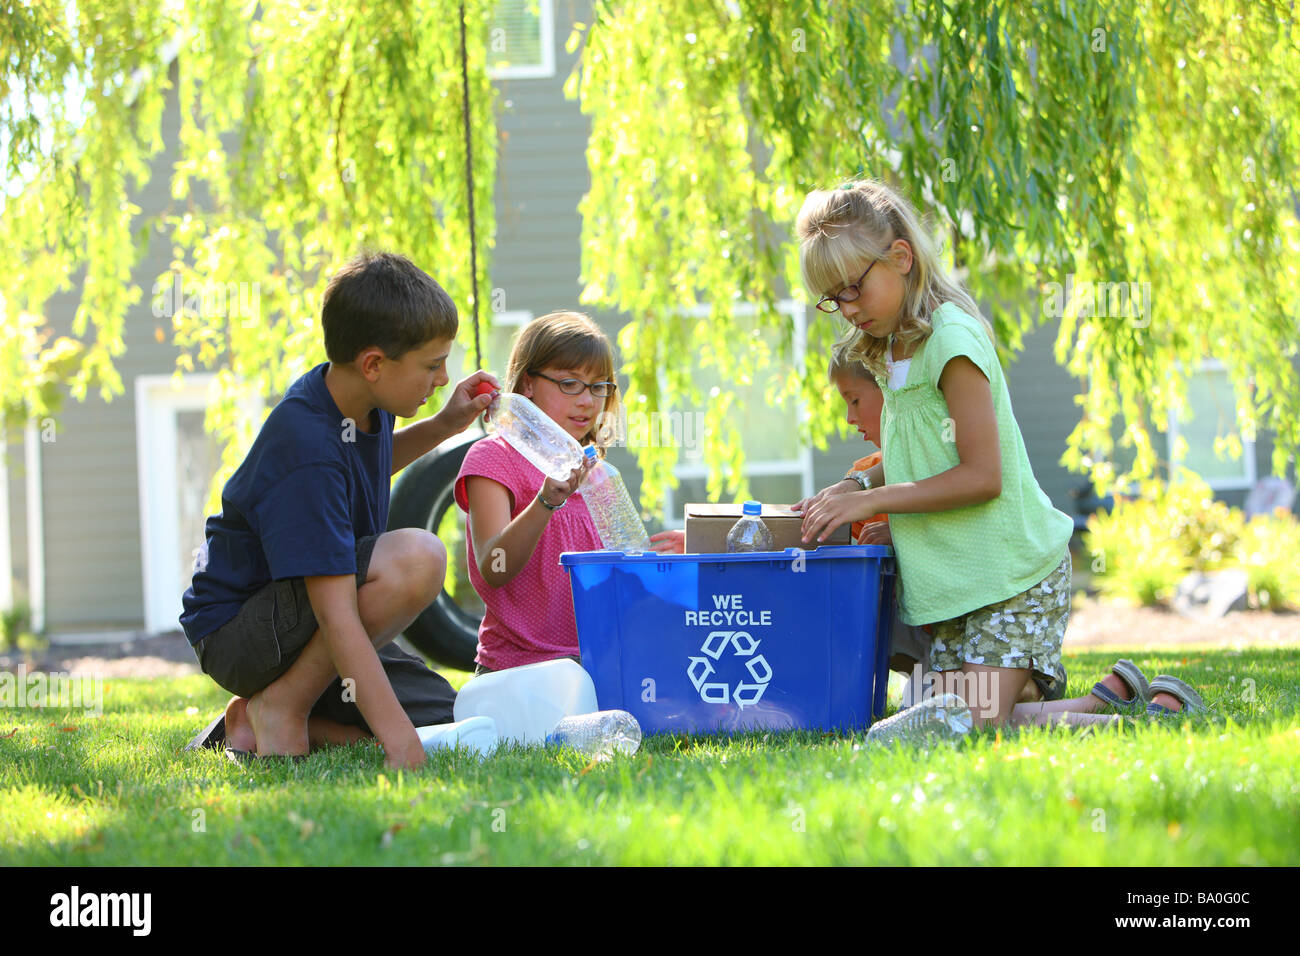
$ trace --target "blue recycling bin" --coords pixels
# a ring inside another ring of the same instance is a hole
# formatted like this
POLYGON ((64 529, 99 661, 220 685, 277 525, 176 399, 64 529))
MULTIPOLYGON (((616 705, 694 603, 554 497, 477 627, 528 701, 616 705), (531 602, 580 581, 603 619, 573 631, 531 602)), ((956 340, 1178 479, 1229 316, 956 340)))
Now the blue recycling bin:
POLYGON ((892 547, 863 545, 761 553, 664 555, 604 551, 561 554, 561 562, 570 575, 583 666, 593 678, 600 709, 624 709, 634 714, 645 732, 729 732, 763 729, 863 729, 883 713, 894 596, 895 567, 892 547))

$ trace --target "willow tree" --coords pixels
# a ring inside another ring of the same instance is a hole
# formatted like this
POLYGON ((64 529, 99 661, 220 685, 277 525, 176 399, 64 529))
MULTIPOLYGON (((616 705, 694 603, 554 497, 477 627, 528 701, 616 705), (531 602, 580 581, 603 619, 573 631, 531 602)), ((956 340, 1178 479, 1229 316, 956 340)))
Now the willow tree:
MULTIPOLYGON (((411 0, 407 2, 253 3, 236 0, 41 0, 6 6, 0 26, 0 137, 6 152, 4 209, 0 217, 0 368, 6 372, 0 391, 9 418, 42 414, 51 407, 51 383, 63 379, 77 399, 95 389, 108 400, 124 390, 113 360, 123 352, 123 317, 149 293, 131 278, 153 231, 170 243, 173 261, 156 288, 191 290, 162 303, 171 316, 170 336, 180 348, 179 370, 216 369, 221 397, 209 409, 208 425, 226 444, 226 472, 241 457, 256 423, 237 413, 240 400, 251 394, 274 396, 323 355, 317 325, 320 296, 329 273, 362 246, 400 250, 431 270, 460 304, 486 300, 487 268, 480 258, 476 290, 471 288, 470 202, 475 209, 479 252, 491 247, 496 144, 492 91, 486 68, 488 0, 411 0), (169 177, 171 203, 159 216, 143 216, 136 199, 165 144, 177 149, 169 177), (72 336, 52 341, 42 316, 49 297, 84 275, 72 336), (164 103, 173 85, 181 107, 178 143, 164 144, 164 103), (242 289, 249 309, 210 308, 218 299, 203 290, 242 289), (474 188, 467 188, 467 136, 474 188), (466 95, 473 124, 468 135, 464 124, 466 95)), ((472 342, 471 322, 464 322, 463 341, 472 342)))
MULTIPOLYGON (((1276 470, 1300 447, 1300 387, 1294 366, 1300 254, 1293 186, 1300 149, 1300 58, 1290 2, 1075 0, 1038 6, 970 0, 857 0, 851 3, 731 0, 594 1, 593 16, 570 40, 582 53, 569 87, 591 118, 590 191, 582 205, 585 300, 630 316, 620 338, 634 411, 707 406, 713 493, 744 489, 739 435, 728 423, 734 393, 700 394, 690 371, 694 357, 728 381, 747 382, 769 369, 790 369, 772 400, 802 399, 813 411, 804 437, 821 443, 833 427, 822 371, 836 321, 811 311, 805 360, 788 352, 792 321, 777 304, 801 293, 790 232, 806 190, 863 174, 890 179, 932 216, 954 262, 990 309, 1005 350, 1015 351, 1025 330, 1060 312, 1058 355, 1081 380, 1082 413, 1064 460, 1107 485, 1153 472, 1157 461, 1147 426, 1184 402, 1188 370, 1207 354, 1222 358, 1238 391, 1241 432, 1274 431, 1276 470), (1138 318, 1045 290, 1094 288, 1097 283, 1149 283, 1152 309, 1138 318), (1129 475, 1110 468, 1116 432, 1134 453, 1129 475), (758 308, 754 320, 739 317, 740 301, 758 308)), ((0 405, 38 415, 62 377, 76 394, 118 394, 123 315, 143 294, 129 279, 149 228, 162 229, 185 287, 259 284, 257 318, 182 309, 172 320, 182 368, 217 368, 226 398, 208 412, 222 438, 241 436, 235 401, 242 390, 274 395, 319 355, 315 313, 325 274, 362 243, 397 248, 430 265, 460 303, 471 302, 457 6, 445 0, 248 3, 244 0, 39 0, 6 6, 0 22, 0 122, 8 191, 0 224, 0 405), (183 116, 169 210, 147 222, 132 201, 163 145, 160 126, 173 68, 183 116), (49 295, 85 275, 72 338, 50 342, 40 319, 49 295)), ((489 0, 470 0, 466 8, 475 208, 490 210, 495 150, 484 43, 489 0)), ((672 480, 675 448, 639 447, 647 501, 672 480)), ((491 246, 491 217, 479 213, 480 247, 491 246)), ((242 452, 248 434, 227 445, 227 465, 242 452)), ((486 268, 480 266, 476 299, 486 302, 486 268)))
MULTIPOLYGON (((757 305, 757 324, 788 342, 792 323, 776 306, 785 295, 801 296, 792 223, 805 193, 863 174, 891 181, 931 216, 952 263, 990 310, 1001 344, 1014 352, 1025 331, 1048 318, 1061 318, 1056 354, 1081 381, 1082 416, 1068 440, 1065 464, 1091 473, 1101 488, 1151 475, 1158 465, 1148 426, 1185 402, 1188 373, 1207 355, 1223 359, 1239 397, 1238 418, 1243 435, 1265 426, 1277 434, 1273 467, 1280 472, 1300 447, 1300 390, 1295 361, 1300 294, 1296 182, 1300 148, 1300 40, 1290 2, 1174 2, 1077 0, 1029 5, 968 0, 856 0, 848 3, 668 0, 653 4, 596 0, 591 21, 570 40, 583 51, 569 88, 591 119, 591 190, 582 205, 584 298, 632 316, 620 338, 633 402, 645 409, 707 405, 711 432, 705 455, 716 494, 743 465, 737 435, 727 426, 729 394, 700 395, 688 370, 695 354, 725 380, 746 382, 766 367, 785 365, 794 372, 771 392, 773 402, 801 398, 817 413, 831 407, 824 381, 826 347, 844 328, 838 319, 809 310, 808 354, 801 366, 764 348, 735 306, 757 305), (1120 281, 1150 290, 1150 309, 1113 308, 1083 291, 1115 291, 1120 281), (689 308, 707 302, 706 318, 689 308)), ((646 447, 639 452, 651 490, 670 482, 676 449, 646 447)), ((813 414, 805 436, 820 443, 839 415, 813 414)))

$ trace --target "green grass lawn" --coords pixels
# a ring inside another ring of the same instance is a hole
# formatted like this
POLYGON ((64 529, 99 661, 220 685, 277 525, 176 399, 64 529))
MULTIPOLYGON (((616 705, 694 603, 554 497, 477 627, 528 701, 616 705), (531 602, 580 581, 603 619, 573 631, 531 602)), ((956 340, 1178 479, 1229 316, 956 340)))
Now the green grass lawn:
MULTIPOLYGON (((107 681, 103 716, 35 709, 0 709, 0 865, 567 864, 918 864, 1233 865, 1300 864, 1300 650, 1127 652, 1148 674, 1175 673, 1199 688, 1218 716, 1149 723, 1127 731, 1082 735, 1054 730, 976 734, 955 747, 884 751, 864 743, 863 736, 813 733, 648 738, 638 754, 595 765, 571 752, 510 748, 481 763, 463 754, 436 754, 420 772, 386 772, 378 749, 364 744, 317 753, 301 764, 239 767, 217 753, 183 754, 179 750, 226 697, 207 677, 107 681)), ((1084 693, 1118 655, 1112 652, 1066 655, 1072 694, 1084 693)))

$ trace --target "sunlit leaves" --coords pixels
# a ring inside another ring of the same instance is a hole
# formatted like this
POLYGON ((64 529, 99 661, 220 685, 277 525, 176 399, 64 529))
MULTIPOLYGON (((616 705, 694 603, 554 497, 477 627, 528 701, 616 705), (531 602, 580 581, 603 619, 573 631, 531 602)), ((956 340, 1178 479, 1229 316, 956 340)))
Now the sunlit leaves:
MULTIPOLYGON (((948 256, 989 310, 1005 349, 1017 349, 1023 332, 1046 320, 1046 284, 1146 283, 1151 315, 1115 315, 1105 308, 1069 308, 1061 318, 1058 355, 1083 382, 1082 415, 1063 460, 1080 470, 1090 461, 1100 485, 1152 473, 1162 464, 1147 427, 1177 406, 1201 357, 1221 357, 1238 389, 1243 431, 1262 423, 1277 433, 1275 468, 1300 449, 1300 386, 1293 363, 1300 296, 1300 245, 1293 188, 1300 149, 1300 54, 1291 9, 1284 3, 1117 3, 1098 0, 1027 5, 958 0, 916 0, 905 13, 888 1, 835 4, 671 0, 653 5, 597 0, 580 67, 568 87, 592 118, 592 187, 583 204, 586 300, 626 311, 640 331, 624 335, 624 359, 633 392, 652 396, 658 409, 699 402, 681 371, 698 355, 725 377, 752 374, 756 357, 735 344, 734 302, 756 303, 766 325, 777 327, 776 301, 801 294, 790 231, 805 192, 863 174, 891 180, 929 215, 948 256), (1110 467, 1117 419, 1135 473, 1127 477, 1110 467), (702 330, 686 312, 698 301, 714 307, 702 330)), ((840 327, 810 310, 807 356, 771 399, 802 397, 812 412, 806 438, 821 440, 839 417, 823 378, 828 346, 840 327)), ((650 496, 670 480, 673 449, 640 450, 650 496)), ((710 449, 708 461, 739 476, 740 449, 710 449)), ((713 442, 729 445, 717 395, 708 402, 713 442)))

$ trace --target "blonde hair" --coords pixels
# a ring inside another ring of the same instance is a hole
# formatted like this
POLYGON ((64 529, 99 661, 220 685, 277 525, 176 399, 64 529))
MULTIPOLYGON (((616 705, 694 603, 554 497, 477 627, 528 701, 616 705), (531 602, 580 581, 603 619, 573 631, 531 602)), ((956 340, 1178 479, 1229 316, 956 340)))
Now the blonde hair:
MULTIPOLYGON (((825 291, 854 281, 864 261, 878 261, 892 256, 891 243, 904 239, 912 249, 912 267, 903 277, 905 290, 900 324, 895 336, 908 353, 927 338, 933 330, 929 315, 941 304, 951 303, 979 320, 993 342, 993 329, 965 288, 945 272, 936 247, 911 205, 887 185, 876 181, 857 181, 838 189, 811 191, 797 216, 796 233, 799 241, 802 278, 809 292, 819 297, 825 291)), ((889 341, 856 329, 846 340, 849 355, 861 362, 876 376, 886 375, 885 352, 889 341)))
POLYGON ((828 367, 828 380, 833 382, 842 375, 847 375, 878 387, 879 385, 870 369, 859 359, 853 356, 852 349, 854 338, 850 337, 841 340, 833 346, 830 361, 828 367))
MULTIPOLYGON (((509 392, 522 393, 524 376, 535 374, 547 368, 595 369, 600 380, 615 382, 613 348, 607 336, 588 315, 571 311, 557 311, 536 318, 523 327, 514 339, 505 377, 505 387, 509 392)), ((581 440, 581 444, 596 444, 601 453, 617 439, 617 424, 621 419, 619 394, 617 390, 604 399, 604 407, 581 440)))

